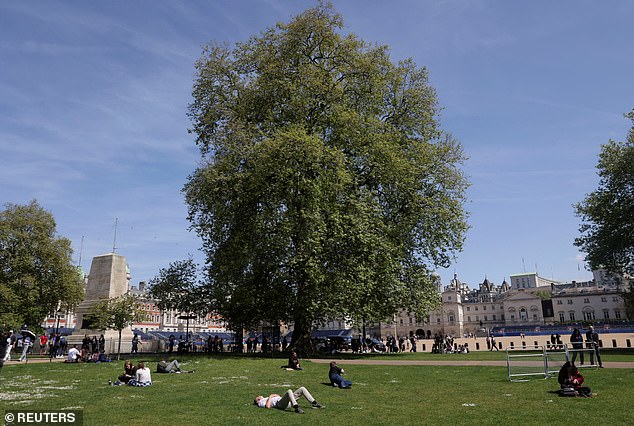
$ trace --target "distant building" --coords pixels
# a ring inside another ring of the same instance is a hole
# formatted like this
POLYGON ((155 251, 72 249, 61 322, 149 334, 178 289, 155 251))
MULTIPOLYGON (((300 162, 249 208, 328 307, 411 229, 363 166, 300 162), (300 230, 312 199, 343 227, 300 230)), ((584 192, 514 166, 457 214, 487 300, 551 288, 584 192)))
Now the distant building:
POLYGON ((519 274, 514 274, 510 275, 511 283, 511 289, 519 290, 520 289, 528 289, 542 287, 548 287, 554 284, 558 284, 558 282, 553 280, 548 279, 541 277, 535 272, 527 272, 519 274))
POLYGON ((226 325, 222 318, 218 315, 209 313, 203 317, 188 320, 181 318, 183 313, 172 310, 166 311, 162 311, 158 308, 157 303, 150 295, 146 282, 140 281, 138 288, 132 285, 129 292, 134 295, 140 303, 141 310, 145 313, 144 320, 133 324, 132 328, 146 332, 151 331, 165 331, 179 333, 185 333, 186 330, 195 334, 200 332, 209 333, 223 333, 227 332, 226 325))
MULTIPOLYGON (((459 280, 457 274, 444 289, 438 284, 442 305, 426 318, 418 318, 406 311, 401 312, 393 318, 377 324, 366 324, 366 334, 374 337, 405 336, 420 336, 428 338, 436 334, 459 336, 473 335, 484 336, 494 327, 515 326, 533 326, 561 324, 580 321, 593 322, 597 321, 604 322, 621 321, 627 319, 621 288, 613 281, 604 281, 600 284, 595 281, 562 283, 540 277, 535 273, 511 275, 511 285, 504 279, 501 285, 496 285, 487 278, 474 289, 459 280)), ((361 333, 360 329, 353 333, 361 333)))
MULTIPOLYGON (((461 282, 456 274, 448 284, 443 287, 439 276, 435 274, 436 288, 442 305, 427 316, 420 318, 404 310, 393 317, 377 323, 368 322, 355 328, 350 321, 343 319, 333 319, 319 329, 332 330, 352 329, 355 336, 364 333, 368 336, 383 338, 391 336, 400 337, 416 336, 429 338, 437 334, 459 336, 475 335, 480 336, 486 335, 492 328, 513 325, 538 326, 582 321, 591 322, 599 321, 606 322, 628 320, 621 292, 629 286, 629 277, 616 277, 602 270, 593 271, 593 281, 563 283, 541 277, 535 272, 510 275, 510 284, 504 279, 500 285, 496 285, 486 277, 474 290, 466 283, 461 282)), ((133 324, 132 328, 144 331, 160 331, 184 333, 186 329, 195 334, 203 332, 211 334, 227 332, 226 324, 221 316, 211 313, 203 317, 188 320, 181 318, 181 313, 173 311, 161 311, 150 295, 145 282, 140 282, 138 286, 130 286, 129 292, 137 297, 145 314, 143 321, 133 324)), ((44 321, 43 326, 49 330, 75 328, 76 316, 71 312, 56 312, 44 321)), ((280 330, 283 335, 288 330, 288 324, 282 324, 280 330)))

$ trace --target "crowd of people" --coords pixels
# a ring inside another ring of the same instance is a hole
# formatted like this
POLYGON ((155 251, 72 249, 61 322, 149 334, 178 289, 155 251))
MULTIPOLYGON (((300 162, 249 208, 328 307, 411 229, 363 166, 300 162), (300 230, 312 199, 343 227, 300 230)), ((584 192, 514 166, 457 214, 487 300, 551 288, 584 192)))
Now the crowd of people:
POLYGON ((69 346, 68 341, 66 336, 59 333, 41 334, 37 339, 35 334, 24 327, 16 334, 12 329, 0 336, 2 343, 1 360, 4 362, 12 360, 12 354, 17 357, 18 353, 20 354, 16 361, 22 362, 26 361, 28 356, 34 352, 36 347, 40 356, 48 356, 51 358, 66 358, 64 362, 111 362, 105 351, 105 339, 103 335, 90 337, 86 334, 82 340, 80 349, 75 345, 69 346))

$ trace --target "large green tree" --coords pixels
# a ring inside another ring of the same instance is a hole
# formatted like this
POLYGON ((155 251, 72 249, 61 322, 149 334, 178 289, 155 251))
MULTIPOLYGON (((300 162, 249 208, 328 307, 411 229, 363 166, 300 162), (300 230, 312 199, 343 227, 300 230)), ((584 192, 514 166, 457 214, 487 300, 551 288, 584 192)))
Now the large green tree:
POLYGON ((634 276, 634 110, 625 116, 633 122, 626 142, 610 141, 602 146, 597 167, 600 179, 598 188, 586 196, 584 200, 575 206, 576 212, 583 222, 580 226, 581 236, 575 239, 575 245, 586 253, 586 259, 592 269, 604 268, 618 276, 634 276))
POLYGON ((73 265, 71 244, 70 240, 57 235, 55 221, 53 215, 41 207, 35 200, 26 205, 6 204, 4 210, 0 211, 0 323, 13 326, 25 324, 31 327, 39 327, 43 320, 60 306, 70 310, 83 299, 83 278, 78 268, 73 265))
POLYGON ((449 266, 453 254, 461 249, 467 225, 464 207, 466 180, 459 168, 464 158, 461 146, 439 127, 437 96, 428 81, 428 72, 409 59, 393 64, 386 46, 373 46, 343 31, 343 19, 327 4, 322 4, 232 47, 210 44, 196 65, 197 71, 189 113, 203 161, 184 186, 191 224, 201 237, 206 254, 210 291, 217 311, 236 327, 249 327, 261 321, 294 323, 293 346, 301 350, 311 350, 310 332, 314 322, 343 317, 359 320, 384 320, 403 308, 424 316, 440 302, 429 273, 438 266, 449 266))

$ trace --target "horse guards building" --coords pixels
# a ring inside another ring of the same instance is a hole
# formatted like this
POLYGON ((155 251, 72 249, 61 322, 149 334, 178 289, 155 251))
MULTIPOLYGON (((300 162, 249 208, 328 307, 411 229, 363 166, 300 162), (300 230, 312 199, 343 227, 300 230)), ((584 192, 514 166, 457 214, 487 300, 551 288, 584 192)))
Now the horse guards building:
MULTIPOLYGON (((364 325, 365 336, 378 338, 397 337, 413 337, 428 339, 436 335, 453 336, 460 338, 487 336, 494 330, 515 329, 527 330, 537 334, 549 327, 581 322, 617 324, 628 320, 622 294, 629 286, 629 280, 611 275, 602 270, 593 271, 593 281, 564 283, 541 277, 537 272, 528 272, 510 275, 510 283, 505 280, 498 286, 486 278, 474 289, 459 280, 457 275, 443 288, 439 276, 435 275, 437 289, 442 299, 441 306, 425 318, 418 318, 405 311, 383 322, 364 325)), ((119 273, 117 279, 126 283, 110 284, 110 288, 119 287, 136 296, 144 313, 145 321, 133 324, 131 329, 156 336, 189 333, 205 337, 211 335, 229 335, 222 317, 211 313, 202 318, 186 319, 187 313, 159 310, 156 301, 150 297, 147 283, 141 282, 136 286, 130 286, 130 274, 124 257, 111 253, 94 258, 90 274, 86 276, 86 295, 95 294, 91 278, 100 262, 113 259, 125 268, 125 274, 119 273)), ((74 329, 73 335, 87 333, 81 323, 81 316, 88 311, 85 300, 77 309, 79 314, 73 312, 55 313, 46 320, 44 326, 49 329, 74 329)), ((340 333, 345 329, 348 335, 360 336, 363 331, 343 319, 332 321, 319 330, 323 333, 340 333)), ((278 335, 285 335, 290 328, 282 326, 278 335)), ((113 297, 111 289, 109 294, 105 283, 106 290, 103 297, 113 297)), ((252 332, 258 333, 272 328, 268 326, 252 332)), ((104 288, 103 277, 98 285, 104 288)))

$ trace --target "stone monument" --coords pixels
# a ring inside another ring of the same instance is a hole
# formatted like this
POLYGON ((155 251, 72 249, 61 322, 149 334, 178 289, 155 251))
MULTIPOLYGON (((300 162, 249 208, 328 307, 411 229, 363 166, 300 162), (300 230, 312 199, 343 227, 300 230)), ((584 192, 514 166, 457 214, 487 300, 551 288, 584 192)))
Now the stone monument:
MULTIPOLYGON (((84 300, 76 307, 76 326, 69 340, 69 344, 79 344, 86 333, 90 336, 104 334, 107 342, 106 347, 107 352, 113 352, 113 347, 107 343, 113 340, 118 341, 118 330, 108 330, 104 331, 92 329, 88 315, 96 304, 101 300, 115 298, 127 293, 129 289, 129 275, 125 257, 114 253, 108 253, 93 258, 87 282, 84 300)), ((122 331, 122 351, 128 351, 133 334, 131 328, 128 327, 122 331)))

